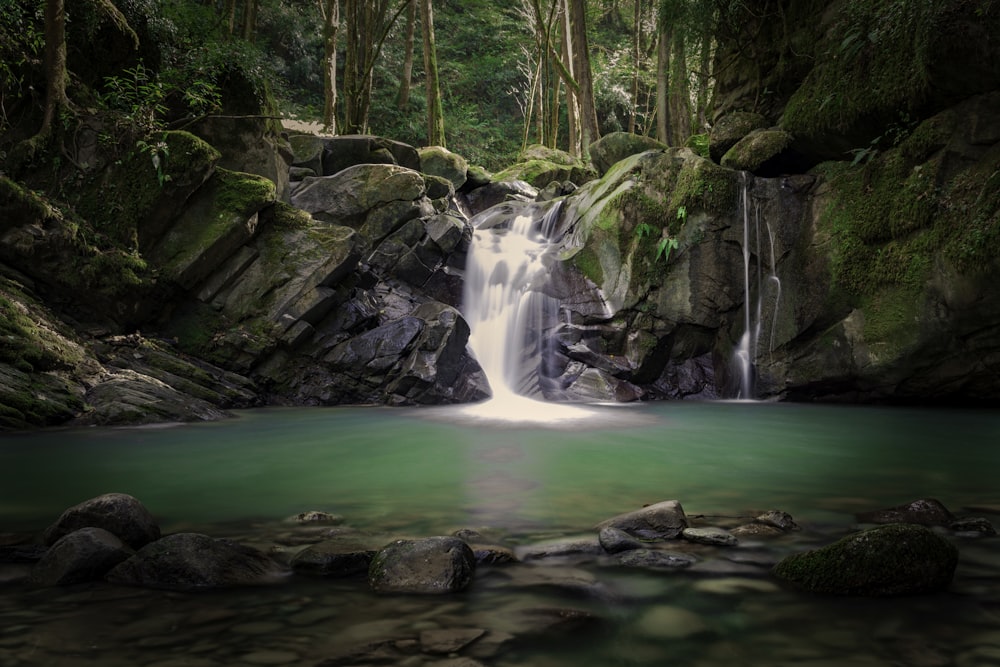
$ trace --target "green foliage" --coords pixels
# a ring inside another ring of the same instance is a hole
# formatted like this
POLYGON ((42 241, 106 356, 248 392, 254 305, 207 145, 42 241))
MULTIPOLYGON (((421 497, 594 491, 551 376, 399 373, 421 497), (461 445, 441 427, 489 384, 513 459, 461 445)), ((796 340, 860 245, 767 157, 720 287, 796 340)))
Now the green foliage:
POLYGON ((26 65, 40 57, 44 46, 44 37, 41 17, 42 9, 40 4, 27 4, 18 0, 0 0, 0 134, 5 133, 11 124, 8 115, 8 107, 26 92, 27 76, 26 65))

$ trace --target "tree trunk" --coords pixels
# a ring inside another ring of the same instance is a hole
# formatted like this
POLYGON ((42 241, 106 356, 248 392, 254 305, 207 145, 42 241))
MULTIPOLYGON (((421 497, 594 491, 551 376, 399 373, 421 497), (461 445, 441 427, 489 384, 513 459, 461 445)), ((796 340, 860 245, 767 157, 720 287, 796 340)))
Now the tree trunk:
POLYGON ((427 100, 428 126, 428 145, 445 147, 445 128, 437 65, 435 37, 434 33, 432 0, 421 0, 421 16, 423 36, 423 45, 427 100))
POLYGON ((255 38, 257 18, 258 8, 258 0, 246 0, 244 14, 244 18, 242 34, 243 39, 249 42, 253 42, 255 38))
POLYGON ((672 30, 663 25, 661 17, 658 39, 657 58, 656 93, 657 140, 669 145, 671 129, 669 103, 669 93, 670 53, 673 37, 672 30))
POLYGON ((414 45, 416 14, 416 3, 410 1, 407 16, 407 24, 405 36, 405 54, 402 74, 396 100, 397 108, 403 110, 408 109, 412 82, 412 74, 414 55, 414 45))
POLYGON ((710 96, 710 85, 711 79, 710 75, 711 63, 712 31, 710 26, 706 26, 703 31, 701 41, 699 58, 700 62, 699 83, 697 94, 697 102, 698 132, 704 132, 708 127, 708 108, 710 96))
MULTIPOLYGON (((566 96, 567 116, 568 153, 576 157, 580 157, 579 102, 573 86, 567 84, 566 96)), ((568 72, 571 79, 575 79, 573 61, 572 34, 569 15, 568 0, 553 0, 562 3, 562 38, 561 45, 563 61, 567 64, 568 72)))
POLYGON ((600 138, 595 102, 587 32, 585 0, 569 0, 570 20, 572 32, 572 43, 574 58, 574 72, 579 86, 581 142, 581 154, 584 159, 589 158, 589 145, 600 138))
POLYGON ((227 35, 234 35, 236 14, 236 0, 225 0, 224 11, 224 16, 226 17, 227 29, 227 35))
POLYGON ((634 10, 633 14, 634 22, 633 49, 633 72, 631 96, 632 107, 629 121, 628 132, 635 134, 637 127, 637 119, 639 104, 639 76, 641 61, 641 13, 642 5, 641 0, 634 0, 634 10))
POLYGON ((324 23, 323 31, 324 53, 323 69, 324 87, 324 99, 323 124, 325 132, 336 134, 337 73, 337 54, 336 49, 340 18, 339 0, 320 0, 320 7, 323 13, 324 23))
POLYGON ((683 30, 674 30, 673 39, 673 52, 671 58, 670 89, 670 116, 672 127, 672 145, 680 146, 685 144, 691 133, 691 107, 684 34, 683 30))
POLYGON ((68 100, 66 92, 67 72, 67 51, 65 35, 65 9, 64 0, 47 0, 45 7, 45 55, 46 97, 42 126, 37 136, 39 143, 47 138, 51 132, 56 117, 62 109, 68 108, 68 100))

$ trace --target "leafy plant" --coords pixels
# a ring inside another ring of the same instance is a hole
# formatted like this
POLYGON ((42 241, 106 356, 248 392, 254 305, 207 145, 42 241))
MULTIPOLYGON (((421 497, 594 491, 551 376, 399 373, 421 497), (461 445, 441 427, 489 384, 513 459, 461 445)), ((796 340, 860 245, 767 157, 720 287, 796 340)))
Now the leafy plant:
POLYGON ((679 244, 676 238, 667 236, 662 238, 661 238, 657 245, 657 252, 654 261, 658 261, 662 254, 665 263, 668 262, 671 251, 677 249, 679 244))
POLYGON ((166 94, 164 87, 157 79, 154 73, 140 61, 132 68, 123 70, 123 76, 110 76, 105 78, 104 91, 99 97, 100 101, 108 110, 117 115, 118 123, 135 136, 144 137, 156 130, 162 129, 162 117, 167 111, 164 101, 166 94))
POLYGON ((154 143, 143 140, 139 140, 136 145, 137 149, 142 153, 146 153, 150 155, 152 164, 157 175, 157 179, 161 189, 165 183, 170 180, 170 176, 166 173, 165 168, 166 160, 169 155, 169 147, 164 136, 161 140, 154 143))

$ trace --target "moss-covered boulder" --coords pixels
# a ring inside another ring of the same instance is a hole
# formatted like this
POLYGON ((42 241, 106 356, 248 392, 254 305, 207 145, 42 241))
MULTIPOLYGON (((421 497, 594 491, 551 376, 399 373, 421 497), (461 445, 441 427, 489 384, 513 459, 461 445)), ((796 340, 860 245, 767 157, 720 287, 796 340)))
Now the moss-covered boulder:
POLYGON ((183 212, 148 255, 166 277, 186 289, 190 289, 202 281, 256 233, 259 211, 275 202, 276 194, 274 183, 263 177, 245 173, 232 172, 220 168, 188 203, 183 212))
POLYGON ((611 166, 629 156, 649 150, 662 150, 668 147, 664 144, 650 137, 624 132, 614 132, 603 136, 598 140, 590 145, 589 149, 591 161, 599 176, 603 176, 611 166))
POLYGON ((929 593, 944 590, 950 585, 958 562, 958 551, 949 541, 924 527, 908 524, 891 524, 852 534, 833 544, 815 550, 788 556, 774 567, 773 574, 799 590, 822 594, 879 597, 929 593))
POLYGON ((452 152, 441 146, 424 147, 418 151, 420 159, 420 172, 444 178, 451 182, 456 190, 460 188, 466 183, 468 172, 468 164, 465 158, 452 152))
POLYGON ((333 175, 346 168, 362 164, 390 164, 417 171, 421 169, 420 158, 416 149, 408 144, 383 137, 367 135, 345 135, 323 139, 324 152, 322 170, 316 174, 326 176, 333 175))
POLYGON ((719 162, 726 153, 742 139, 754 131, 768 128, 768 121, 764 116, 758 113, 739 111, 735 111, 723 115, 712 127, 709 137, 709 155, 714 161, 719 162))
POLYGON ((782 130, 755 130, 741 139, 723 155, 720 161, 721 165, 728 168, 752 173, 758 176, 770 177, 799 171, 800 162, 794 152, 789 150, 793 140, 792 135, 782 130))
POLYGON ((543 188, 553 181, 569 181, 577 185, 591 181, 597 176, 597 172, 591 165, 587 164, 563 151, 533 144, 519 155, 516 164, 494 175, 494 181, 524 181, 536 188, 543 188))

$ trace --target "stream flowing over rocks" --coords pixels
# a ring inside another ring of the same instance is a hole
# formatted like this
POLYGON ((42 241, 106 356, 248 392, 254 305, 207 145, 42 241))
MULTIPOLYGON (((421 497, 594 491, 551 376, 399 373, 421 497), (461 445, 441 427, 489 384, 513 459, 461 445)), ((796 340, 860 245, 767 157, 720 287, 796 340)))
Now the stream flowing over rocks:
MULTIPOLYGON (((685 514, 678 500, 664 501, 599 522, 590 533, 560 535, 500 534, 491 530, 457 529, 453 536, 401 537, 351 525, 345 517, 315 511, 217 536, 175 531, 133 550, 116 537, 148 531, 149 512, 138 500, 123 494, 109 494, 81 503, 77 527, 46 548, 45 537, 66 524, 65 515, 43 533, 0 535, 0 584, 6 593, 0 602, 0 652, 6 665, 67 664, 93 654, 109 665, 325 665, 396 664, 513 665, 543 647, 564 656, 617 633, 630 638, 631 653, 669 639, 693 666, 716 664, 722 609, 738 601, 745 613, 823 635, 822 619, 809 631, 801 623, 814 615, 818 599, 796 589, 852 598, 923 594, 931 606, 947 603, 937 591, 973 592, 988 604, 1000 604, 1000 567, 988 532, 930 531, 941 504, 929 498, 910 503, 912 523, 895 523, 843 534, 844 527, 798 526, 789 514, 776 510, 723 517, 685 514), (720 613, 675 604, 683 590, 720 602, 720 613), (744 528, 763 525, 776 532, 761 536, 744 528), (61 642, 47 637, 61 631, 61 642)), ((903 634, 882 627, 884 659, 868 655, 864 664, 889 666, 911 651, 923 651, 928 660, 940 650, 903 634)), ((849 660, 847 636, 803 654, 787 636, 771 647, 776 651, 798 651, 796 660, 849 660)), ((962 644, 957 661, 932 664, 966 666, 999 648, 988 633, 962 644)), ((888 518, 898 507, 871 512, 888 518)), ((922 604, 919 595, 906 604, 922 604)))

